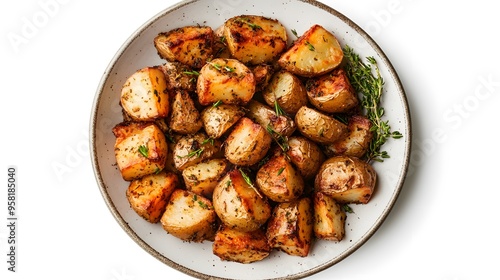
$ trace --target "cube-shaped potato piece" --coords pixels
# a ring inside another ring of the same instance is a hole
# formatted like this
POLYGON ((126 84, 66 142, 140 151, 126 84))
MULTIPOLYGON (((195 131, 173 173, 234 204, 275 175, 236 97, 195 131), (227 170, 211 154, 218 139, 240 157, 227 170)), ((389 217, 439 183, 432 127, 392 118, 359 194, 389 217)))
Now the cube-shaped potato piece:
POLYGON ((211 202, 209 199, 186 190, 176 189, 172 194, 164 212, 161 218, 161 222, 163 227, 167 232, 180 239, 186 241, 201 242, 205 240, 213 240, 216 230, 216 215, 211 202))
POLYGON ((375 171, 371 165, 355 157, 341 156, 335 156, 325 161, 322 165, 315 179, 315 190, 326 194, 332 197, 339 203, 351 203, 366 204, 370 199, 374 191, 376 182, 376 175, 375 171))
POLYGON ((342 61, 344 55, 341 47, 335 36, 320 25, 313 25, 310 29, 305 32, 302 36, 295 41, 292 47, 291 47, 279 58, 278 63, 281 67, 297 75, 308 77, 318 76, 326 73, 337 67, 342 61))
POLYGON ((371 130, 372 125, 371 121, 367 118, 363 116, 359 115, 355 115, 350 117, 348 121, 348 128, 349 132, 347 136, 331 144, 325 146, 325 152, 328 156, 332 157, 336 155, 342 155, 355 157, 360 158, 364 156, 366 152, 369 148, 370 143, 373 137, 373 133, 371 130))
POLYGON ((122 87, 120 101, 122 107, 129 117, 137 121, 152 121, 159 118, 163 118, 167 116, 169 112, 169 96, 167 90, 166 78, 163 72, 156 67, 147 67, 137 71, 128 78, 122 87))
POLYGON ((174 147, 173 155, 173 159, 175 168, 181 171, 190 166, 211 158, 215 156, 218 152, 219 154, 221 144, 219 140, 210 138, 205 133, 199 132, 193 135, 187 135, 182 137, 178 139, 174 147))
POLYGON ((234 127, 225 142, 225 149, 224 153, 226 158, 233 164, 243 166, 250 166, 256 164, 263 158, 264 158, 271 145, 272 139, 269 133, 260 125, 246 117, 242 117, 234 127))
POLYGON ((168 32, 161 33, 156 36, 154 40, 154 44, 158 52, 159 56, 167 60, 180 62, 193 68, 201 68, 212 55, 212 48, 214 35, 212 29, 207 26, 185 26, 180 28, 174 29, 168 32))
POLYGON ((351 85, 346 73, 344 69, 338 68, 327 74, 314 78, 309 79, 306 83, 307 96, 312 105, 321 111, 329 113, 344 113, 348 112, 357 106, 359 103, 357 95, 354 89, 351 85))
POLYGON ((171 194, 179 185, 179 181, 178 176, 173 173, 163 171, 157 174, 151 174, 132 181, 127 189, 126 194, 128 200, 132 208, 139 216, 152 223, 157 223, 160 219, 165 209, 171 194))
POLYGON ((242 232, 222 225, 216 233, 214 242, 212 248, 215 255, 226 261, 232 261, 246 264, 262 260, 270 254, 271 249, 267 242, 267 239, 265 233, 261 228, 250 232, 242 232))
POLYGON ((182 175, 187 189, 197 194, 202 195, 211 199, 214 188, 229 169, 229 162, 224 159, 211 159, 196 164, 188 167, 182 171, 182 175))
POLYGON ((129 181, 151 174, 161 171, 164 168, 168 151, 168 147, 166 139, 163 132, 154 123, 146 122, 125 122, 117 125, 113 128, 113 132, 116 138, 114 148, 116 160, 119 169, 124 180, 129 181))
POLYGON ((281 70, 273 75, 271 80, 262 92, 262 96, 267 104, 272 107, 276 106, 275 101, 280 108, 288 114, 293 115, 303 106, 307 105, 308 101, 306 89, 297 76, 285 70, 281 70))
POLYGON ((341 207, 332 197, 320 192, 316 192, 313 196, 314 216, 314 235, 318 238, 333 241, 341 241, 345 234, 345 228, 346 214, 341 207))
POLYGON ((205 64, 201 70, 197 82, 197 91, 199 103, 204 106, 219 102, 226 104, 230 104, 243 105, 253 98, 256 88, 256 81, 252 71, 242 63, 235 59, 228 59, 216 58, 205 64))
POLYGON ((291 162, 288 161, 286 154, 278 154, 267 161, 258 171, 256 177, 256 183, 260 190, 270 199, 276 202, 288 202, 296 199, 303 193, 304 187, 304 182, 302 176, 296 171, 291 162))
POLYGON ((246 232, 254 231, 264 225, 271 215, 271 207, 266 197, 260 193, 251 181, 249 175, 241 169, 233 169, 227 173, 218 183, 214 190, 212 199, 215 210, 218 216, 225 225, 233 229, 246 232))
POLYGON ((252 64, 271 63, 284 51, 287 45, 287 37, 286 30, 282 24, 277 20, 255 15, 241 15, 229 19, 225 23, 223 33, 227 43, 228 48, 233 57, 246 64, 252 64))
POLYGON ((311 247, 313 234, 313 206, 309 197, 304 197, 300 199, 290 202, 281 203, 274 207, 271 217, 268 222, 266 236, 271 247, 278 249, 290 255, 303 257, 307 256, 311 247))
POLYGON ((220 138, 227 131, 242 117, 245 115, 245 111, 242 106, 227 104, 220 104, 216 106, 209 106, 204 109, 201 114, 203 125, 207 134, 214 139, 220 138))
POLYGON ((193 134, 197 132, 201 129, 203 125, 200 113, 195 106, 194 102, 188 92, 184 90, 177 90, 172 100, 172 111, 170 116, 169 127, 174 131, 180 134, 193 134))

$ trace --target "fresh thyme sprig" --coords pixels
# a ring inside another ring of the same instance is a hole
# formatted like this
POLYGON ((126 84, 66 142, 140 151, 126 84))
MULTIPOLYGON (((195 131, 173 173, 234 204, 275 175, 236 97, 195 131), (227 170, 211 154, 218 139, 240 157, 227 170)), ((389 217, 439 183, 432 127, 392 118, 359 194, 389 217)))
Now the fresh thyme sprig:
POLYGON ((143 145, 140 145, 138 149, 138 152, 143 156, 147 158, 148 156, 149 151, 147 146, 143 145))
POLYGON ((199 158, 203 152, 204 150, 204 148, 199 148, 199 149, 192 151, 187 154, 183 156, 181 156, 177 155, 178 158, 190 158, 194 156, 198 157, 199 158))
POLYGON ((275 95, 274 107, 276 115, 279 116, 286 115, 286 113, 281 107, 278 102, 276 98, 276 97, 275 95))
POLYGON ((392 131, 388 120, 384 121, 382 118, 384 115, 384 109, 380 104, 383 91, 384 81, 380 73, 376 60, 372 57, 367 57, 367 63, 363 62, 355 51, 347 45, 343 50, 347 61, 345 68, 350 81, 355 90, 362 94, 361 105, 366 111, 366 115, 372 124, 371 130, 373 134, 366 157, 368 162, 373 160, 381 162, 385 159, 390 157, 387 151, 380 150, 389 138, 398 139, 404 136, 398 131, 392 131))
POLYGON ((272 124, 268 124, 266 127, 266 130, 272 137, 282 150, 283 152, 287 152, 289 148, 288 139, 289 138, 285 136, 275 130, 271 125, 272 124))
POLYGON ((309 50, 311 51, 315 51, 315 49, 314 45, 313 45, 308 41, 306 41, 305 44, 307 45, 309 50))
MULTIPOLYGON (((195 156, 199 158, 201 156, 205 149, 204 147, 201 147, 195 150, 194 150, 183 156, 181 156, 177 155, 178 158, 190 158, 195 156)), ((201 145, 204 145, 209 144, 213 146, 215 142, 216 141, 212 138, 210 137, 202 141, 201 145)))

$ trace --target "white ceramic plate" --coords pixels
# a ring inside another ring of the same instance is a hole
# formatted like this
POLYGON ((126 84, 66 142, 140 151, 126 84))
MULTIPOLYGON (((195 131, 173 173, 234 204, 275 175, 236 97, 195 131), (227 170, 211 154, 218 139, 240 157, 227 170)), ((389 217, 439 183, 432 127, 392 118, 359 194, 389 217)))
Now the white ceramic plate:
POLYGON ((310 275, 327 268, 342 260, 366 242, 381 225, 395 202, 402 187, 409 161, 411 136, 410 115, 404 90, 395 71, 384 53, 370 37, 353 22, 332 8, 315 1, 285 0, 256 0, 252 1, 238 0, 194 0, 180 3, 161 12, 138 29, 124 44, 113 59, 103 75, 96 94, 91 119, 91 141, 93 166, 100 190, 111 212, 118 222, 136 243, 164 263, 197 278, 280 279, 297 279, 310 275), (381 164, 374 163, 378 176, 377 189, 368 205, 353 205, 354 214, 348 214, 345 239, 340 242, 315 241, 308 258, 293 257, 277 251, 263 261, 245 265, 221 260, 212 254, 211 242, 197 243, 186 243, 166 233, 159 224, 152 225, 141 218, 130 208, 125 193, 128 183, 123 181, 116 166, 113 148, 115 139, 111 131, 112 127, 122 120, 119 102, 120 89, 127 77, 137 70, 146 66, 158 65, 162 63, 153 45, 153 39, 158 33, 187 25, 207 25, 217 29, 227 18, 243 14, 261 15, 277 19, 289 30, 289 37, 294 38, 290 30, 295 29, 300 35, 314 24, 320 24, 335 34, 342 46, 347 44, 363 57, 372 56, 378 61, 381 72, 386 82, 383 103, 386 110, 386 116, 393 128, 403 134, 403 139, 391 140, 383 147, 392 157, 381 164))

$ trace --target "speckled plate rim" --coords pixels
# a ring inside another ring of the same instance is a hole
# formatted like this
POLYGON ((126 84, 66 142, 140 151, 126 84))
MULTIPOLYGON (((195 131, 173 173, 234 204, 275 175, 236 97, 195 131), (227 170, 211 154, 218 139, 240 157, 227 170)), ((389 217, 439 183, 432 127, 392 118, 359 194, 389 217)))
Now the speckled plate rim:
MULTIPOLYGON (((109 63, 99 83, 94 99, 91 111, 90 126, 90 133, 91 161, 95 177, 102 196, 107 206, 117 222, 137 244, 154 257, 171 267, 190 276, 202 279, 231 279, 204 274, 186 267, 175 262, 166 257, 153 248, 137 235, 135 231, 131 228, 121 215, 115 206, 108 192, 103 178, 100 169, 96 147, 96 135, 97 129, 96 124, 98 117, 98 110, 104 86, 116 63, 122 56, 127 47, 147 28, 160 18, 176 10, 202 0, 189 0, 180 2, 165 9, 154 16, 136 30, 123 44, 109 63)), ((326 269, 341 261, 357 250, 372 237, 375 232, 379 229, 391 211, 403 187, 409 165, 411 153, 412 134, 410 109, 408 103, 405 91, 397 73, 386 55, 376 42, 359 26, 347 17, 333 8, 325 4, 312 0, 296 0, 312 5, 325 11, 338 18, 356 31, 362 37, 367 41, 370 46, 379 56, 381 60, 377 62, 384 65, 392 76, 396 85, 406 116, 406 132, 403 136, 405 143, 405 156, 403 162, 402 171, 399 175, 395 189, 390 200, 382 214, 372 227, 366 233, 361 240, 340 255, 327 262, 308 270, 292 275, 285 277, 271 278, 274 279, 300 279, 310 276, 326 269)))

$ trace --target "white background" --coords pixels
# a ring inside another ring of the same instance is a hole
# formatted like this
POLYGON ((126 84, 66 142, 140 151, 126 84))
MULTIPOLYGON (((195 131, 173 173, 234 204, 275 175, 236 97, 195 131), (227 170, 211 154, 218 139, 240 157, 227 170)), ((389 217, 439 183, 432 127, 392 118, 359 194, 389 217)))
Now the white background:
MULTIPOLYGON (((97 86, 102 74, 115 53, 132 32, 150 18, 177 1, 126 1, 27 0, 23 1, 0 1, 1 101, 0 174, 0 189, 0 217, 4 217, 0 227, 0 279, 101 279, 106 280, 159 279, 193 279, 158 261, 133 242, 112 217, 99 192, 90 162, 88 134, 91 108, 97 86), (7 272, 6 181, 7 165, 18 166, 18 273, 7 272), (43 3, 55 3, 49 11, 43 3)), ((411 170, 397 204, 383 225, 369 241, 347 259, 309 279, 432 279, 441 280, 498 279, 500 185, 497 179, 500 154, 498 147, 498 115, 500 83, 498 28, 500 24, 497 6, 494 1, 331 0, 324 2, 347 16, 371 34, 391 60, 404 85, 411 108, 414 141, 411 170)))

